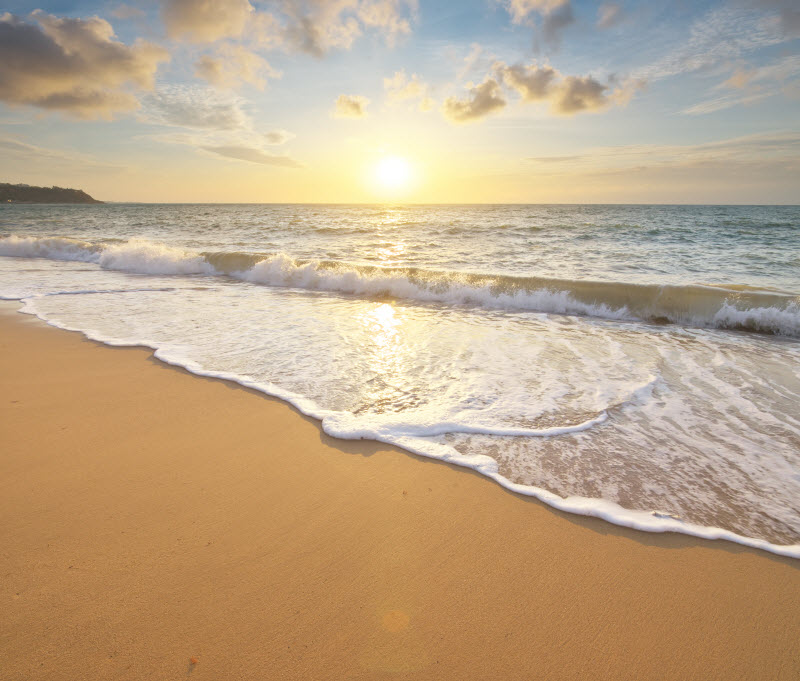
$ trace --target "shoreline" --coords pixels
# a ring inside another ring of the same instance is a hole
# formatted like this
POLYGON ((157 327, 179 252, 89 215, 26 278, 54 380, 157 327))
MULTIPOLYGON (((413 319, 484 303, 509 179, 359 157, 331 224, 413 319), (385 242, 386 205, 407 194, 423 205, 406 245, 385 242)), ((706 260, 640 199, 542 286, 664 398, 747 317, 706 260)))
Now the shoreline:
MULTIPOLYGON (((576 496, 563 497, 544 488, 516 483, 499 473, 495 461, 487 457, 485 461, 451 459, 450 452, 442 452, 436 445, 423 447, 417 442, 404 443, 392 437, 375 432, 367 432, 355 437, 348 431, 324 422, 325 417, 303 402, 301 396, 223 371, 207 369, 187 357, 173 356, 167 357, 159 346, 134 340, 128 341, 104 337, 96 331, 75 328, 40 317, 31 299, 23 300, 0 300, 0 315, 4 305, 11 305, 15 311, 31 316, 41 323, 66 332, 76 333, 87 340, 107 347, 141 349, 151 353, 154 359, 167 366, 179 369, 199 378, 225 381, 288 405, 294 411, 305 418, 310 418, 319 428, 339 442, 366 440, 399 450, 414 456, 446 463, 458 469, 474 472, 492 481, 509 492, 538 501, 555 510, 573 515, 597 518, 617 526, 650 533, 677 533, 696 538, 734 543, 745 547, 762 550, 779 556, 800 559, 800 543, 778 544, 766 538, 752 537, 720 526, 697 524, 668 513, 625 508, 617 503, 600 498, 576 496)), ((608 414, 604 411, 600 416, 584 423, 550 429, 561 432, 581 430, 606 420, 608 414)))
POLYGON ((15 312, 17 303, 0 304, 0 433, 4 451, 0 456, 0 565, 6 614, 0 632, 0 656, 9 679, 304 678, 325 679, 604 678, 793 679, 800 675, 800 566, 797 561, 732 543, 699 539, 683 534, 652 534, 556 510, 534 499, 509 492, 481 474, 376 442, 336 440, 285 402, 225 380, 201 377, 153 358, 151 349, 107 346, 15 312))

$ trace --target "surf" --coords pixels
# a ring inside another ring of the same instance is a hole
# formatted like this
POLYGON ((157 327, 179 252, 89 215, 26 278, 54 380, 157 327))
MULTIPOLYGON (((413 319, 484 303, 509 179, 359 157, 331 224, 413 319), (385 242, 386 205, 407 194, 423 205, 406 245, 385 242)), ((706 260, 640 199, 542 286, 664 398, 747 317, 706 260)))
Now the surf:
POLYGON ((107 242, 91 242, 64 237, 32 237, 11 235, 0 238, 1 256, 87 262, 108 270, 147 275, 189 275, 224 276, 257 285, 331 292, 369 298, 394 298, 406 301, 579 316, 744 331, 800 338, 800 295, 771 288, 759 288, 742 284, 663 284, 586 280, 442 270, 413 267, 387 267, 324 259, 296 259, 285 253, 257 253, 242 251, 192 251, 142 239, 107 242))

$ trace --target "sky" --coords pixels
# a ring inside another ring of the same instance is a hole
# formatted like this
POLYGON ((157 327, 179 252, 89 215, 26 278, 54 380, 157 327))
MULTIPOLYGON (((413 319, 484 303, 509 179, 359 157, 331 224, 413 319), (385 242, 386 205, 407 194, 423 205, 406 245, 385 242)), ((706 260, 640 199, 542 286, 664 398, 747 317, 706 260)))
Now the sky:
POLYGON ((800 203, 800 7, 797 0, 674 0, 666 2, 557 0, 273 0, 148 0, 128 3, 55 0, 38 4, 5 0, 0 16, 0 182, 77 187, 105 201, 168 202, 660 203, 745 204, 800 203))

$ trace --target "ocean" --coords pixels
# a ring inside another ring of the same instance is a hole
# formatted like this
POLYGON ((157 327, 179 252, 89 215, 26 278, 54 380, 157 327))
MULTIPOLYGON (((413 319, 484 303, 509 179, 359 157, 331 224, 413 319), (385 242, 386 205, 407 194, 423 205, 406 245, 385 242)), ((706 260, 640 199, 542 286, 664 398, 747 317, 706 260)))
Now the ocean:
POLYGON ((151 346, 159 359, 202 375, 223 377, 287 400, 338 439, 371 438, 478 471, 514 492, 535 497, 556 508, 648 531, 671 531, 732 541, 800 558, 800 206, 417 205, 7 205, 0 207, 0 298, 22 302, 22 311, 107 344, 151 346))

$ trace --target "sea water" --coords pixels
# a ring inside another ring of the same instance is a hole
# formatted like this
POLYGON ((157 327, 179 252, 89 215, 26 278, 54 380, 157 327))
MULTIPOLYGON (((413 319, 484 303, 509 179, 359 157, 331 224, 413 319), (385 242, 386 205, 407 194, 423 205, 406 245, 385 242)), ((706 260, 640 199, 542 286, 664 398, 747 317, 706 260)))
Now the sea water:
POLYGON ((0 206, 0 297, 22 301, 24 311, 109 344, 151 346, 159 358, 200 374, 225 377, 288 400, 338 438, 371 438, 477 470, 508 488, 562 509, 649 531, 674 531, 737 542, 800 558, 800 207, 487 205, 420 206, 103 204, 0 206))

